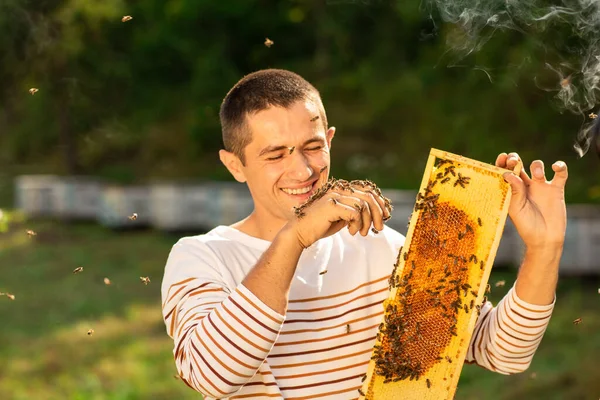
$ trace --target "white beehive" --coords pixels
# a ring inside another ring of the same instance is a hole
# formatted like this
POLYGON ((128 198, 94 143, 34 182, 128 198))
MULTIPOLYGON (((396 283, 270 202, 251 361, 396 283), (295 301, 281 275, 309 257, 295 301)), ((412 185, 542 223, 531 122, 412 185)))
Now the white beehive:
POLYGON ((149 225, 151 220, 150 207, 150 188, 146 186, 133 186, 107 185, 102 188, 97 219, 99 223, 110 228, 117 229, 139 227, 149 225))
POLYGON ((97 216, 102 184, 97 178, 88 176, 60 176, 55 186, 56 214, 59 218, 67 220, 70 219, 95 220, 97 216))
POLYGON ((252 198, 245 184, 224 182, 205 182, 201 183, 155 183, 151 185, 150 194, 150 204, 152 225, 158 229, 169 231, 179 231, 190 230, 207 231, 219 225, 229 225, 248 216, 253 208, 252 198))
POLYGON ((55 175, 22 175, 15 178, 15 207, 29 217, 53 217, 57 215, 56 189, 59 181, 59 177, 55 175))
POLYGON ((165 183, 154 183, 150 185, 150 205, 151 223, 155 228, 166 231, 203 230, 210 225, 210 218, 208 209, 209 193, 205 185, 198 183, 165 183))
POLYGON ((211 194, 212 201, 209 203, 210 227, 215 227, 219 225, 229 225, 245 218, 253 211, 254 205, 250 192, 245 184, 234 182, 213 182, 206 185, 211 194))

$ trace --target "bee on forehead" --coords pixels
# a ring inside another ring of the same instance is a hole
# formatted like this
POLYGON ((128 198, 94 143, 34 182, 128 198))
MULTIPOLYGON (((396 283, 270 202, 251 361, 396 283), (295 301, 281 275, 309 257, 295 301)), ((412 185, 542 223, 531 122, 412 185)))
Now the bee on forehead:
POLYGON ((289 148, 289 154, 292 154, 295 149, 295 146, 293 146, 289 148))
POLYGON ((319 119, 319 116, 318 115, 313 117, 309 120, 312 122, 317 121, 315 120, 319 119))
POLYGON ((320 272, 319 271, 319 275, 323 275, 327 273, 328 271, 329 270, 324 270, 320 272))

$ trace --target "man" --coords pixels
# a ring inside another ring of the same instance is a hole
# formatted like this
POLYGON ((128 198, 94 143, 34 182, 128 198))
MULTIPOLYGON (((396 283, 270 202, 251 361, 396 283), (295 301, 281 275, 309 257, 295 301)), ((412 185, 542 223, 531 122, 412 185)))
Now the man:
MULTIPOLYGON (((169 335, 174 339, 174 357, 182 381, 208 398, 252 399, 355 399, 368 364, 388 292, 388 278, 405 237, 383 224, 391 216, 380 195, 359 186, 351 190, 333 189, 306 209, 303 218, 296 218, 293 207, 301 204, 328 180, 331 151, 335 128, 328 126, 326 114, 317 90, 300 76, 285 70, 262 70, 244 77, 232 88, 223 101, 220 114, 225 150, 220 150, 220 159, 237 181, 247 183, 256 207, 250 216, 231 226, 220 226, 203 235, 182 238, 174 245, 168 259, 162 284, 163 314, 169 335)), ((521 373, 528 367, 546 329, 554 305, 559 263, 566 227, 564 192, 568 169, 562 161, 553 164, 554 180, 547 182, 541 160, 531 163, 531 179, 525 171, 518 176, 509 172, 505 176, 513 191, 509 213, 527 249, 516 283, 496 308, 490 303, 483 304, 466 360, 501 374, 521 373)), ((495 165, 512 170, 520 160, 516 153, 501 153, 495 165)))

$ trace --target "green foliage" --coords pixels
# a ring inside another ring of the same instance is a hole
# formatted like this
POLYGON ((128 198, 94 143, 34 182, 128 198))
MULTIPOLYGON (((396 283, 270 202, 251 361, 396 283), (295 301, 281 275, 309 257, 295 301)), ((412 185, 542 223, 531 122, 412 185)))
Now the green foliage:
POLYGON ((576 46, 577 39, 566 38, 556 26, 537 36, 498 31, 479 50, 462 59, 447 46, 464 42, 465 36, 458 26, 444 24, 418 2, 293 0, 286 2, 263 0, 194 1, 60 0, 45 1, 9 0, 0 5, 0 68, 0 123, 7 127, 0 136, 0 162, 15 174, 34 165, 38 171, 80 172, 125 181, 167 177, 230 178, 215 153, 221 146, 218 112, 223 96, 242 75, 265 67, 293 69, 314 83, 321 91, 331 124, 339 128, 333 148, 333 172, 337 177, 374 179, 382 186, 413 189, 419 184, 429 149, 435 147, 492 163, 502 151, 519 151, 527 164, 538 157, 550 164, 560 158, 569 164, 571 175, 567 189, 568 202, 600 202, 597 179, 598 163, 592 153, 579 161, 572 149, 573 139, 587 116, 565 113, 556 98, 559 76, 543 64, 558 65, 566 57, 543 46, 545 39, 559 50, 576 46), (263 45, 266 36, 275 42, 271 49, 263 45), (31 86, 41 90, 32 97, 27 91, 31 86), (134 17, 130 22, 120 22, 125 14, 134 17))

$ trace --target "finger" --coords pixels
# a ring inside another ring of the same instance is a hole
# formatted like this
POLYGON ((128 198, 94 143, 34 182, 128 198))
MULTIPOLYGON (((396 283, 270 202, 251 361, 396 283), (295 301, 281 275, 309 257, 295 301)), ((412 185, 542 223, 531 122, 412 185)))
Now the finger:
POLYGON ((368 207, 369 216, 368 217, 369 222, 368 225, 363 227, 363 231, 361 231, 361 234, 366 231, 364 235, 368 234, 372 222, 373 226, 378 230, 383 230, 384 227, 383 222, 385 205, 382 198, 381 201, 384 204, 380 204, 376 199, 376 195, 370 190, 361 190, 355 189, 355 190, 352 196, 354 196, 364 201, 366 206, 368 207))
POLYGON ((511 217, 524 207, 527 198, 526 195, 527 190, 524 181, 513 173, 507 172, 503 176, 506 181, 510 184, 511 188, 511 192, 512 196, 509 207, 509 214, 511 217))
POLYGON ((554 176, 551 182, 552 185, 563 188, 565 187, 568 176, 568 169, 566 163, 562 161, 557 161, 552 165, 552 169, 554 172, 554 176))
POLYGON ((361 212, 362 225, 359 233, 363 236, 366 236, 368 233, 372 223, 372 218, 370 209, 368 203, 364 200, 358 198, 359 201, 354 203, 354 207, 361 212))
POLYGON ((381 230, 383 229, 383 221, 384 221, 388 220, 391 216, 390 210, 386 206, 386 204, 382 193, 379 190, 377 193, 373 193, 373 190, 369 190, 368 193, 371 193, 372 196, 379 206, 379 207, 382 212, 382 220, 381 229, 380 229, 376 227, 376 229, 381 230))
POLYGON ((498 167, 502 168, 506 168, 506 161, 508 156, 506 152, 505 154, 504 152, 500 154, 499 154, 496 160, 495 165, 498 167))
POLYGON ((363 221, 362 208, 360 204, 361 200, 350 196, 339 195, 338 193, 332 193, 333 197, 329 198, 330 203, 337 207, 332 218, 333 220, 340 219, 347 221, 350 234, 354 235, 363 229, 363 221))
POLYGON ((506 162, 506 168, 510 170, 514 170, 515 168, 521 160, 519 156, 516 152, 512 152, 508 154, 506 162))
POLYGON ((546 180, 544 168, 544 163, 540 160, 536 160, 531 163, 530 168, 532 179, 534 181, 546 182, 546 180))

